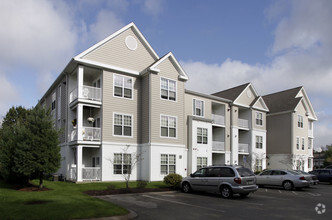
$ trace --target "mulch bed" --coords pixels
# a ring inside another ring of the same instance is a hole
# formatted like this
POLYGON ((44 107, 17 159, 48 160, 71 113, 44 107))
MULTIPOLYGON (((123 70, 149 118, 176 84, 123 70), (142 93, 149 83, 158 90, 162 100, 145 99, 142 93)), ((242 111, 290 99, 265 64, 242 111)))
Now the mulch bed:
POLYGON ((139 193, 152 192, 156 192, 171 191, 175 189, 169 188, 131 188, 125 189, 127 188, 123 188, 121 189, 116 189, 98 190, 92 190, 84 192, 85 193, 91 196, 98 196, 109 195, 118 194, 135 193, 139 193))
POLYGON ((30 183, 29 183, 25 185, 14 185, 13 187, 15 190, 27 192, 42 191, 48 191, 51 189, 49 189, 45 187, 44 187, 41 189, 39 189, 39 187, 30 183))

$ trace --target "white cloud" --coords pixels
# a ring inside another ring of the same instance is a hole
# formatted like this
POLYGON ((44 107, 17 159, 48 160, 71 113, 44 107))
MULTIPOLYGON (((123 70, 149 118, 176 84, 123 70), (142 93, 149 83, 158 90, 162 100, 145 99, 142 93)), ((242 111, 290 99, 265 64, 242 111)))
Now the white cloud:
MULTIPOLYGON (((281 12, 286 8, 279 5, 272 6, 277 7, 274 11, 271 9, 266 12, 269 20, 277 20, 279 17, 275 33, 275 40, 273 45, 271 61, 266 64, 258 64, 252 65, 236 60, 229 58, 219 64, 207 64, 202 62, 184 61, 180 61, 190 78, 187 84, 187 88, 193 90, 208 93, 219 91, 239 85, 248 82, 252 82, 261 96, 269 93, 300 86, 304 86, 310 97, 314 97, 310 100, 314 103, 329 103, 327 107, 322 105, 313 108, 318 112, 327 112, 332 108, 331 103, 327 100, 332 100, 332 64, 331 60, 332 54, 332 27, 327 21, 332 20, 332 1, 301 1, 293 0, 291 8, 289 12, 281 12)), ((332 135, 331 128, 331 121, 327 122, 323 122, 319 120, 316 124, 316 140, 317 144, 323 145, 323 143, 330 144, 332 135)))
POLYGON ((120 29, 125 25, 122 21, 122 20, 117 17, 115 13, 109 10, 102 10, 98 13, 96 22, 90 25, 89 28, 89 33, 92 37, 93 35, 94 40, 99 41, 105 38, 116 31, 120 29))
POLYGON ((5 75, 0 73, 0 118, 4 117, 7 112, 9 107, 11 107, 11 105, 19 100, 19 95, 17 90, 13 84, 9 81, 5 75))
POLYGON ((156 16, 160 15, 163 11, 163 9, 164 5, 163 0, 144 0, 143 5, 143 9, 146 13, 151 15, 156 16))
POLYGON ((23 1, 15 0, 9 1, 2 1, 0 9, 0 47, 2 52, 0 54, 0 62, 7 65, 20 64, 28 65, 38 70, 43 69, 54 69, 64 65, 64 61, 68 59, 70 55, 74 52, 75 44, 77 37, 74 27, 72 25, 68 14, 69 10, 66 6, 60 2, 55 5, 53 1, 39 0, 27 0, 23 1))

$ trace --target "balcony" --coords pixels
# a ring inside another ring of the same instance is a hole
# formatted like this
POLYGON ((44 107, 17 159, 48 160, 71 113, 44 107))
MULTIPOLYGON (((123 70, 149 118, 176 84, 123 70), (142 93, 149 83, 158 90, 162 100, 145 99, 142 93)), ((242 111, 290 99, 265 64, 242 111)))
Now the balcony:
POLYGON ((213 141, 212 144, 212 151, 225 151, 225 142, 215 141, 213 141))
POLYGON ((93 87, 84 85, 81 90, 81 94, 78 94, 78 88, 74 88, 70 93, 69 98, 69 103, 71 103, 79 98, 79 99, 95 101, 101 101, 101 88, 93 87))
POLYGON ((249 145, 247 144, 239 143, 239 145, 238 152, 241 153, 249 153, 249 145))
MULTIPOLYGON (((101 128, 93 127, 82 127, 82 135, 83 141, 100 141, 101 139, 101 128)), ((73 130, 72 130, 70 139, 73 141, 78 140, 77 133, 77 128, 73 130)))
POLYGON ((213 125, 214 124, 221 125, 225 125, 225 117, 221 115, 212 114, 213 125))
POLYGON ((249 121, 245 119, 240 119, 239 117, 238 122, 238 126, 241 128, 249 129, 249 121))
POLYGON ((100 167, 84 167, 86 168, 82 168, 82 177, 83 181, 92 181, 101 180, 101 171, 100 167))

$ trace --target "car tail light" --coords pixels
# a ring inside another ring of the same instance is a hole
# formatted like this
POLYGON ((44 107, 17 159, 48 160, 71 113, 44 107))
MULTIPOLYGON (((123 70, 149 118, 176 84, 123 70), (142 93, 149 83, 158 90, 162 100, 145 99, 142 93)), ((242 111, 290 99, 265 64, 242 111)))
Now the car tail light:
POLYGON ((241 178, 234 178, 234 182, 238 184, 241 184, 241 178))
POLYGON ((303 176, 298 179, 302 180, 305 180, 304 176, 303 176))

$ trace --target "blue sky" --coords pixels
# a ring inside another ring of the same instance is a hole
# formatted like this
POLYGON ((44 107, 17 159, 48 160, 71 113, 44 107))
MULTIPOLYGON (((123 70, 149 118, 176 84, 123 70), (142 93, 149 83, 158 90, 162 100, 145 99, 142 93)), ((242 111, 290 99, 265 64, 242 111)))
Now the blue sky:
POLYGON ((73 1, 49 0, 0 0, 0 116, 4 116, 11 106, 23 105, 27 107, 34 106, 71 58, 129 23, 134 22, 160 57, 171 51, 180 62, 190 78, 186 86, 189 89, 208 94, 252 81, 259 95, 263 95, 303 85, 307 92, 319 119, 315 124, 315 148, 332 143, 332 27, 329 23, 332 19, 332 1, 326 0, 265 0, 235 0, 231 1, 215 0, 200 1, 190 0, 80 0, 73 1))

